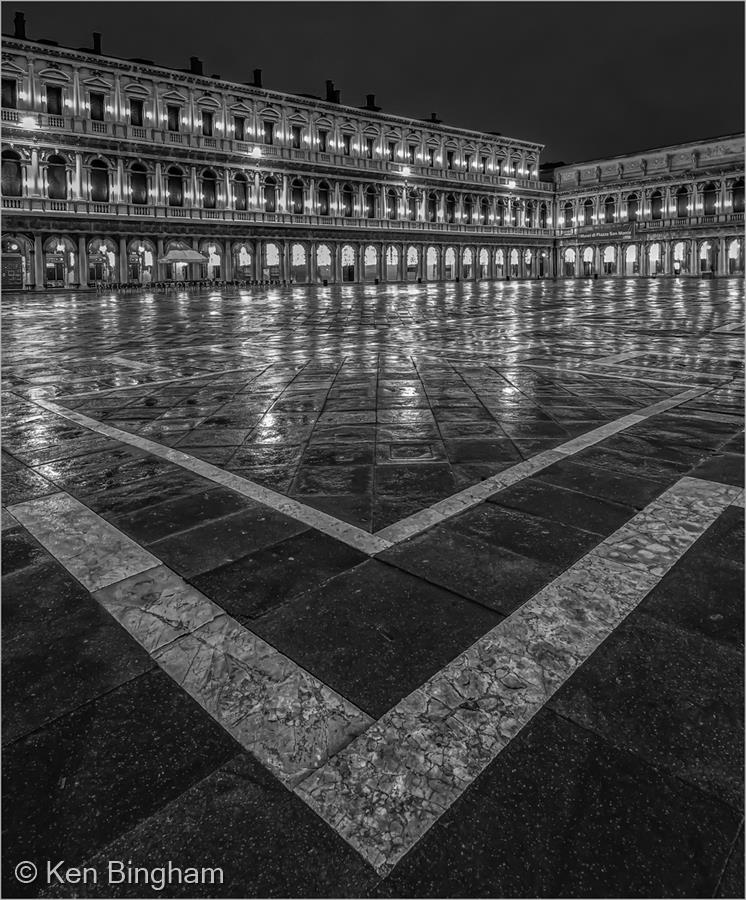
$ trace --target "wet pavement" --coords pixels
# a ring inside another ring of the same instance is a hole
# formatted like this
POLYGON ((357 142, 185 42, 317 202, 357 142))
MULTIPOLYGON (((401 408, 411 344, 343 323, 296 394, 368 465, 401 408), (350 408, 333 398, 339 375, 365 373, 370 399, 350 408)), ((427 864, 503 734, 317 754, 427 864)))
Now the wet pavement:
POLYGON ((17 861, 65 857, 72 866, 125 857, 138 865, 224 866, 224 886, 170 885, 178 896, 742 896, 743 440, 743 284, 737 280, 701 281, 639 280, 231 290, 166 296, 6 295, 3 299, 3 524, 5 895, 142 896, 142 885, 20 886, 11 873, 17 861))

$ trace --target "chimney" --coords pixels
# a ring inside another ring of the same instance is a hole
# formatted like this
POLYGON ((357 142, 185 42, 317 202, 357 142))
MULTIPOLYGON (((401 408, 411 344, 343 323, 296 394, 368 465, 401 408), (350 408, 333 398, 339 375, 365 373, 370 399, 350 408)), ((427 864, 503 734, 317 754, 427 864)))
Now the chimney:
POLYGON ((102 50, 101 45, 101 33, 95 32, 93 34, 93 52, 97 54, 101 54, 102 50))
POLYGON ((14 19, 14 37, 20 39, 26 39, 25 20, 25 16, 22 12, 16 11, 14 19))
POLYGON ((262 68, 257 68, 253 70, 253 86, 261 88, 262 86, 262 68))
POLYGON ((190 73, 198 75, 203 75, 203 65, 201 60, 197 57, 190 57, 190 73))
POLYGON ((430 117, 430 121, 437 124, 437 123, 441 123, 442 120, 440 120, 435 112, 431 112, 430 117))
POLYGON ((334 82, 330 80, 326 80, 326 101, 331 103, 336 102, 335 97, 334 82))
POLYGON ((340 90, 335 89, 333 92, 333 102, 337 104, 341 103, 340 102, 340 90))
POLYGON ((377 111, 381 108, 375 105, 375 94, 366 94, 366 109, 377 111))

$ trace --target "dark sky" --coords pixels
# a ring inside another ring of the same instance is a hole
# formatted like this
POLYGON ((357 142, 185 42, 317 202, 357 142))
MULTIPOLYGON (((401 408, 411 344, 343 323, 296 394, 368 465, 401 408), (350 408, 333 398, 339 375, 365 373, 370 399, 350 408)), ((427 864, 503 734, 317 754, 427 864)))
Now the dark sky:
POLYGON ((205 2, 17 2, 2 3, 2 32, 11 32, 14 10, 26 12, 28 38, 49 38, 74 47, 91 46, 91 32, 102 31, 104 52, 123 57, 145 57, 163 65, 186 68, 192 55, 203 58, 206 73, 218 73, 230 80, 249 81, 254 67, 264 68, 264 87, 323 95, 325 79, 334 79, 344 104, 363 105, 366 93, 373 93, 385 111, 420 118, 435 110, 446 123, 545 143, 543 160, 571 162, 744 130, 744 5, 739 2, 429 2, 205 2))

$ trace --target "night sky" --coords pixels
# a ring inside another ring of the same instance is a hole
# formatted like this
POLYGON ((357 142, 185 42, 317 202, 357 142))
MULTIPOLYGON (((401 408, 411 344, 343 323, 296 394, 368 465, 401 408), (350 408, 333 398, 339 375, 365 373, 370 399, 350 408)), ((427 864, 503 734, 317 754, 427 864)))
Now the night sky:
POLYGON ((334 80, 343 104, 361 106, 370 92, 384 111, 424 119, 433 111, 446 123, 545 143, 543 161, 577 161, 744 130, 744 5, 739 2, 549 2, 388 2, 374 3, 156 2, 28 3, 5 0, 2 7, 2 33, 12 33, 14 10, 25 12, 29 39, 48 38, 71 47, 92 46, 91 32, 101 31, 104 53, 125 57, 143 57, 168 67, 188 68, 190 55, 202 58, 206 72, 239 82, 250 81, 255 66, 264 69, 264 87, 323 96, 327 79, 334 80))

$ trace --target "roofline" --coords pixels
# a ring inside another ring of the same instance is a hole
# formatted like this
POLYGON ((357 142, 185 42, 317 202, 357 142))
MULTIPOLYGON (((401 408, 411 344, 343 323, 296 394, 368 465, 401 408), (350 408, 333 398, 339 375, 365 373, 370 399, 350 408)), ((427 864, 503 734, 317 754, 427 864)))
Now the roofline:
POLYGON ((430 121, 374 111, 339 103, 331 103, 322 99, 315 99, 299 94, 294 94, 243 83, 214 78, 189 71, 155 64, 137 63, 125 58, 96 53, 91 50, 77 49, 59 44, 51 45, 28 39, 23 39, 7 34, 2 34, 3 47, 12 47, 14 43, 24 50, 35 48, 42 52, 53 54, 65 51, 87 57, 100 63, 106 61, 140 67, 146 71, 173 73, 190 76, 193 80, 207 82, 214 89, 216 85, 222 85, 227 89, 256 92, 272 98, 287 99, 306 104, 312 103, 329 111, 344 110, 357 116, 361 115, 377 121, 383 119, 406 124, 412 127, 423 128, 430 126, 432 130, 447 130, 470 136, 492 144, 502 141, 511 146, 517 146, 540 153, 546 145, 540 143, 502 135, 498 136, 490 133, 430 121))
POLYGON ((568 168, 572 168, 582 165, 587 165, 593 163, 601 163, 633 156, 673 149, 704 143, 710 143, 714 141, 725 140, 736 138, 740 138, 743 140, 745 136, 744 131, 731 134, 702 138, 650 148, 637 150, 622 154, 611 156, 577 161, 556 166, 557 169, 568 168))

